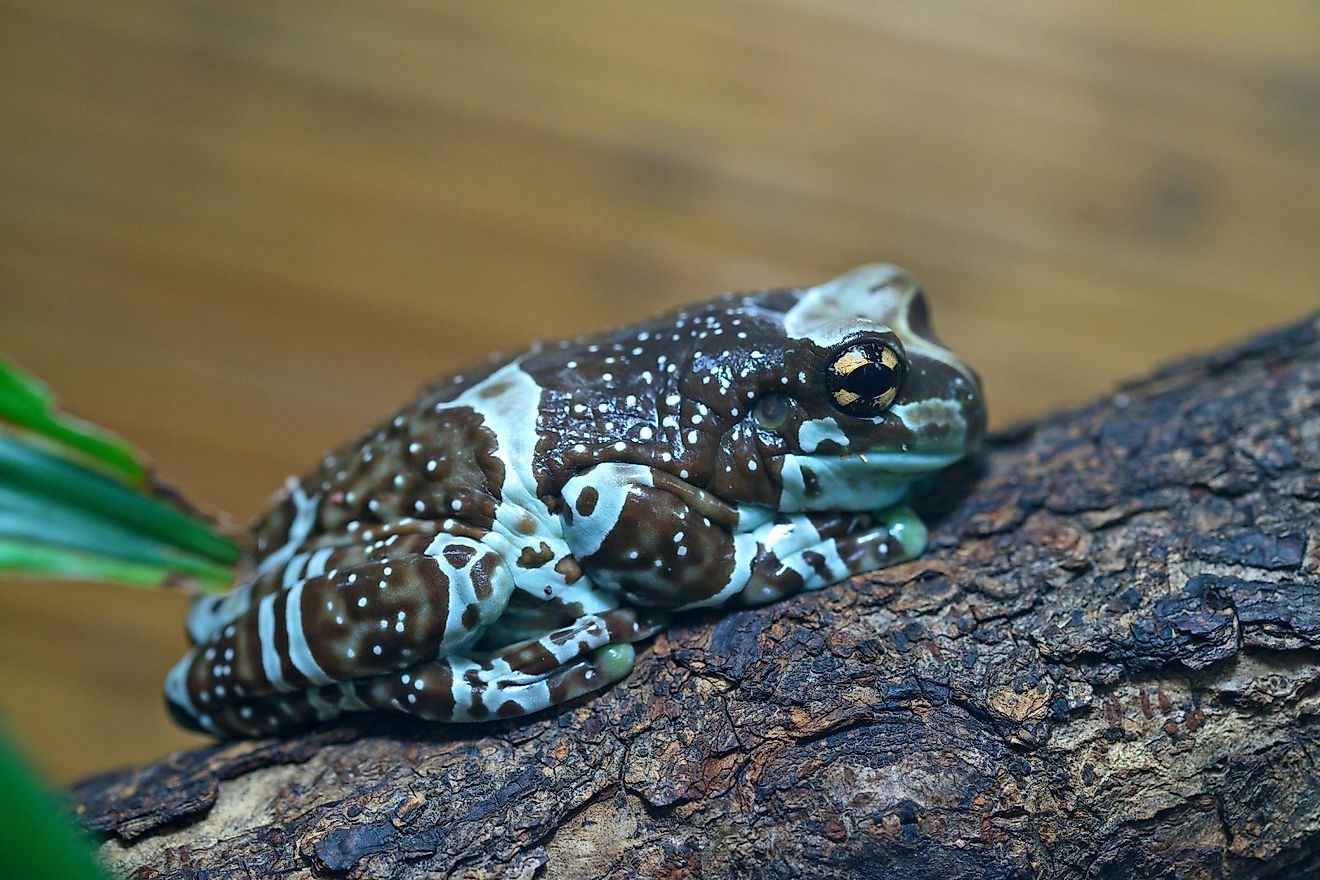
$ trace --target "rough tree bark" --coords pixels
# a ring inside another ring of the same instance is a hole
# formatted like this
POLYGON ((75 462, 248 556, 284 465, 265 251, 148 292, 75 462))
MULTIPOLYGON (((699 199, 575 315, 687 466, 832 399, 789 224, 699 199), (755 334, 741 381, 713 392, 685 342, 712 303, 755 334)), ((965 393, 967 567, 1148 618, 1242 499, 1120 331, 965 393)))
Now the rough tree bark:
POLYGON ((283 740, 223 744, 88 781, 73 793, 81 820, 108 837, 100 853, 121 874, 140 878, 367 877, 874 877, 901 878, 1114 877, 1311 877, 1320 869, 1320 316, 1213 356, 1174 365, 1106 400, 997 436, 926 505, 936 522, 932 549, 918 560, 759 610, 688 618, 657 639, 622 686, 551 716, 470 729, 372 721, 283 740))

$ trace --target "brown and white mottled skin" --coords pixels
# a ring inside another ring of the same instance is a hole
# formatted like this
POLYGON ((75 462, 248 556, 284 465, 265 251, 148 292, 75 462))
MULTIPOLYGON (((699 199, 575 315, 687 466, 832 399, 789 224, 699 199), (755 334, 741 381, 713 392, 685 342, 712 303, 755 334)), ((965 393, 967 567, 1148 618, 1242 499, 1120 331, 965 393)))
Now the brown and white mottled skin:
POLYGON ((389 421, 329 455, 254 526, 256 575, 223 597, 197 599, 187 622, 195 645, 166 678, 168 704, 183 722, 219 735, 265 735, 355 711, 386 710, 444 721, 471 721, 536 712, 619 680, 632 668, 632 643, 653 634, 673 609, 761 603, 910 557, 924 549, 925 527, 903 504, 914 481, 965 456, 982 434, 985 414, 977 376, 930 333, 924 302, 913 280, 893 266, 875 264, 815 287, 729 295, 599 336, 534 347, 511 359, 433 383, 389 421))

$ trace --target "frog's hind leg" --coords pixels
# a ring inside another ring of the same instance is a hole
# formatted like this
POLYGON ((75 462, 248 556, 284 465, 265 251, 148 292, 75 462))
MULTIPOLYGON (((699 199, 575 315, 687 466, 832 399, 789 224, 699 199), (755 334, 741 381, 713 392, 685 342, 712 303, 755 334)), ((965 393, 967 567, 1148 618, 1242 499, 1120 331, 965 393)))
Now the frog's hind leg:
POLYGON ((290 694, 274 695, 227 705, 211 718, 218 727, 245 735, 268 735, 358 712, 377 710, 394 712, 433 721, 470 722, 525 715, 558 705, 616 682, 629 673, 635 656, 631 643, 651 636, 667 622, 663 614, 641 617, 631 609, 618 609, 597 615, 586 615, 563 629, 488 654, 441 657, 387 673, 290 694))
POLYGON ((665 625, 664 614, 641 618, 634 610, 625 608, 580 618, 569 626, 488 655, 444 658, 397 673, 353 683, 354 696, 369 708, 391 710, 435 721, 470 722, 526 715, 555 706, 622 680, 631 670, 635 656, 631 643, 649 637, 665 625))
MULTIPOLYGON (((357 568, 373 561, 382 563, 424 553, 441 532, 439 524, 430 521, 410 519, 397 522, 359 526, 356 530, 318 535, 297 548, 296 553, 289 544, 289 552, 276 551, 261 560, 252 576, 224 594, 205 594, 195 597, 189 607, 186 624, 188 636, 193 644, 204 642, 239 618, 242 614, 271 594, 292 588, 311 579, 357 568)), ((480 541, 482 533, 479 529, 464 529, 457 523, 447 532, 480 541)))
POLYGON ((196 646, 171 671, 166 680, 166 696, 175 715, 215 734, 238 729, 225 726, 226 709, 267 695, 298 692, 389 672, 431 657, 464 650, 505 607, 513 588, 513 576, 499 554, 470 537, 440 534, 423 551, 384 561, 371 561, 294 582, 289 588, 270 591, 196 646))

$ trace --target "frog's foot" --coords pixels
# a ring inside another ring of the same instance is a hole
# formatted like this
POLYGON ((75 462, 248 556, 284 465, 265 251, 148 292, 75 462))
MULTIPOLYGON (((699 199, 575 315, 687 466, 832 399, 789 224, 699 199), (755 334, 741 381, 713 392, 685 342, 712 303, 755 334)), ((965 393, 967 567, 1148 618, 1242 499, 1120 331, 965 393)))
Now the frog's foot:
POLYGON ((647 609, 644 613, 626 607, 595 614, 585 615, 569 625, 537 638, 524 641, 477 657, 507 664, 512 672, 531 676, 549 674, 558 668, 575 661, 591 651, 612 644, 628 644, 649 638, 667 625, 669 619, 666 613, 647 609))
POLYGON ((340 684, 231 704, 214 712, 208 719, 214 727, 248 736, 271 735, 351 713, 372 710, 391 711, 436 721, 469 722, 525 715, 560 704, 618 681, 631 671, 635 655, 631 643, 651 636, 665 625, 665 616, 650 614, 644 617, 626 608, 583 617, 560 630, 483 655, 447 657, 340 684))
POLYGON ((740 604, 755 605, 777 600, 800 590, 817 590, 853 575, 911 559, 923 552, 927 539, 927 527, 908 506, 897 506, 872 515, 798 515, 773 524, 760 540, 750 579, 736 599, 740 604))

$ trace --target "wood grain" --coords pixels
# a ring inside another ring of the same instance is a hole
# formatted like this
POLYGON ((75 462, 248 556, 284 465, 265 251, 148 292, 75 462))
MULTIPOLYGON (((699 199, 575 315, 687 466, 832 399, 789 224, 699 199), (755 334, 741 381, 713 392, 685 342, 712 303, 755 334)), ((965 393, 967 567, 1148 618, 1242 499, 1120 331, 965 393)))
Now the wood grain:
MULTIPOLYGON (((139 441, 190 494, 247 519, 286 475, 404 399, 428 376, 530 340, 601 327, 723 289, 815 280, 865 260, 894 260, 924 279, 942 335, 986 375, 996 425, 1095 395, 1169 357, 1210 348, 1315 308, 1320 264, 1320 8, 1305 2, 1062 3, 1052 2, 508 3, 75 3, 68 0, 0 0, 0 347, 59 388, 70 407, 139 441)), ((157 682, 181 646, 181 599, 104 587, 13 584, 0 587, 0 707, 50 771, 62 780, 195 741, 171 727, 160 707, 157 682)))

